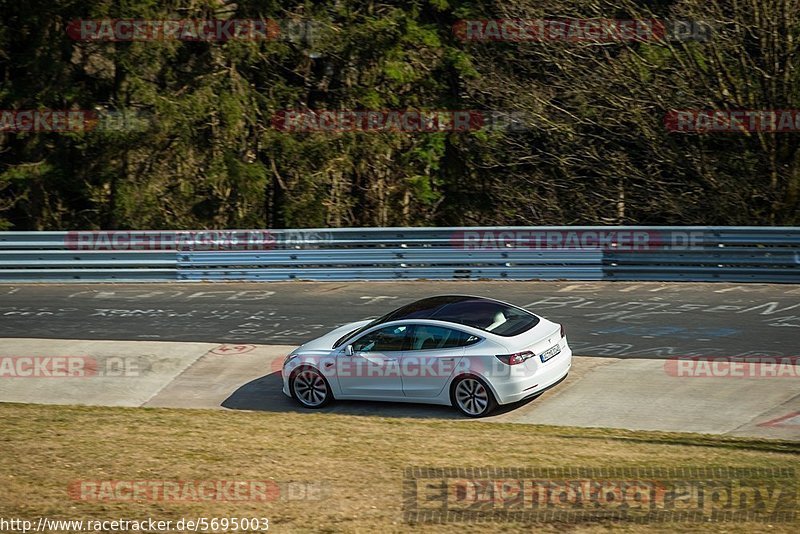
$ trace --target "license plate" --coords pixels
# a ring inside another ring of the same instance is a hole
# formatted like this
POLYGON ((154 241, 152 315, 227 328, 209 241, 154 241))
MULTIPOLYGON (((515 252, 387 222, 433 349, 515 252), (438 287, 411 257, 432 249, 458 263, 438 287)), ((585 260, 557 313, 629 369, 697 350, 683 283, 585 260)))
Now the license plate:
POLYGON ((543 352, 540 356, 540 358, 543 363, 554 357, 560 353, 561 351, 560 345, 556 345, 543 352))

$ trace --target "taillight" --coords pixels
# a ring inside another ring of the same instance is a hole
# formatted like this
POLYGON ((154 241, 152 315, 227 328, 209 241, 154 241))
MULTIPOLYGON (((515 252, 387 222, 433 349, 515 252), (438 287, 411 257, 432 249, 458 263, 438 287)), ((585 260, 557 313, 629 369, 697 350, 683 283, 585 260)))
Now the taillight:
POLYGON ((566 334, 565 331, 565 329, 563 325, 564 324, 560 325, 560 334, 561 338, 564 338, 566 334))
POLYGON ((496 357, 502 362, 508 365, 515 365, 520 364, 530 358, 535 356, 534 352, 526 351, 516 353, 503 355, 496 355, 496 357))

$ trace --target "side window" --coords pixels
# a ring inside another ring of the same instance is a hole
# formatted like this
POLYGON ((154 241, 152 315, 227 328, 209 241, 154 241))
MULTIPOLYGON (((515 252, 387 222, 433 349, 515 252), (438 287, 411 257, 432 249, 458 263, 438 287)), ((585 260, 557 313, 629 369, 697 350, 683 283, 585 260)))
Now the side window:
POLYGON ((399 351, 403 350, 403 346, 408 329, 408 325, 400 325, 381 328, 363 336, 353 343, 354 352, 378 352, 399 351))
POLYGON ((461 347, 470 345, 480 341, 479 337, 453 329, 443 327, 423 325, 415 325, 412 330, 411 339, 409 350, 432 350, 461 347))

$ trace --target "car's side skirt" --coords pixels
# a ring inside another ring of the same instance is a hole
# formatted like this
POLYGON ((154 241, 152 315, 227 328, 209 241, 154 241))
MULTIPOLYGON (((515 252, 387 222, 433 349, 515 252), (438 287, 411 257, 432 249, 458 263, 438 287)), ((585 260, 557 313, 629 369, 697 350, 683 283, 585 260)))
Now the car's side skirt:
POLYGON ((336 394, 335 397, 338 400, 354 400, 367 401, 390 402, 415 403, 420 404, 430 404, 452 406, 449 397, 445 398, 441 395, 433 398, 411 397, 377 397, 361 396, 336 394))

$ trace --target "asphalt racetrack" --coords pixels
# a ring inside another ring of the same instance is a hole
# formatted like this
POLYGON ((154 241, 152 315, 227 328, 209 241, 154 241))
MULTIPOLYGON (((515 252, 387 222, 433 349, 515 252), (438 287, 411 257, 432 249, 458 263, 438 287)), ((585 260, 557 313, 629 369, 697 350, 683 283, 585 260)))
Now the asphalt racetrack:
MULTIPOLYGON (((248 283, 0 285, 0 356, 80 354, 100 358, 133 358, 145 362, 140 380, 106 377, 82 388, 39 381, 35 387, 20 378, 0 378, 0 401, 279 410, 295 410, 293 403, 280 394, 276 368, 288 350, 341 324, 379 315, 416 299, 438 294, 471 294, 491 297, 517 304, 564 325, 576 359, 567 381, 533 401, 502 409, 492 420, 528 423, 716 433, 800 440, 800 368, 796 365, 777 375, 730 374, 676 376, 674 357, 792 357, 800 355, 800 286, 763 284, 542 282, 402 282, 390 283, 248 283)), ((336 402, 330 411, 420 417, 457 417, 453 410, 436 406, 336 402)))
POLYGON ((0 285, 0 337, 26 337, 111 340, 148 340, 274 344, 299 344, 343 323, 384 314, 395 307, 426 296, 449 293, 483 295, 517 304, 565 325, 574 351, 580 355, 648 358, 675 355, 716 355, 733 356, 747 353, 797 356, 800 342, 800 286, 767 285, 559 282, 470 282, 324 283, 295 282, 281 283, 66 285, 0 285))

